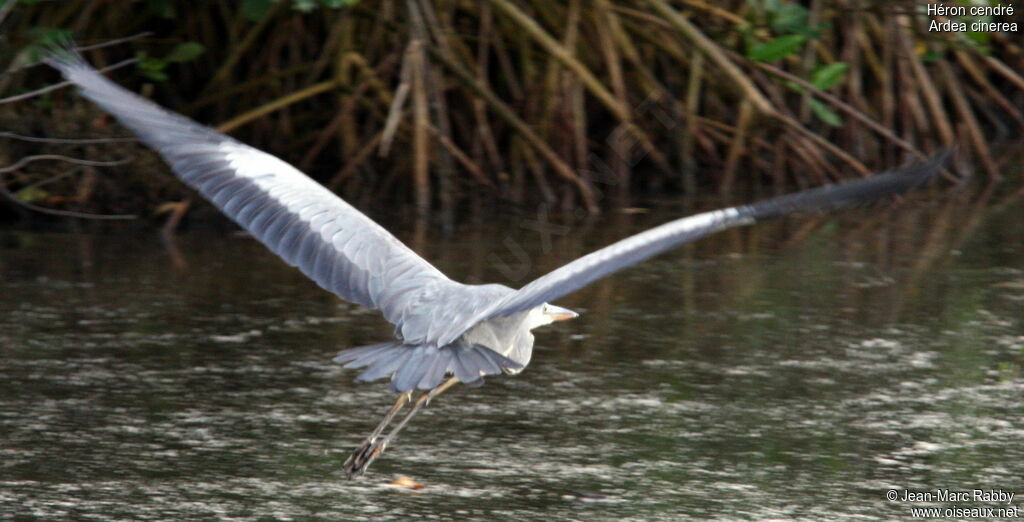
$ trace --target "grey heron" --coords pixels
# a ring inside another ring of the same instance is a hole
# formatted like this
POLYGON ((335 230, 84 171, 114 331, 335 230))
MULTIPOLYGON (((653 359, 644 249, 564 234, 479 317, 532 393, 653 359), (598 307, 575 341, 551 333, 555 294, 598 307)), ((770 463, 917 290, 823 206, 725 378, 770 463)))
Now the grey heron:
POLYGON ((478 386, 487 375, 520 373, 531 360, 535 327, 576 317, 577 313, 550 303, 597 280, 677 246, 722 230, 797 212, 823 211, 863 203, 891 194, 901 193, 926 182, 944 165, 945 157, 847 183, 825 186, 751 204, 701 213, 669 222, 610 245, 568 263, 517 290, 500 284, 471 285, 453 281, 361 212, 284 161, 163 108, 111 82, 70 49, 60 49, 45 58, 88 98, 110 113, 165 159, 174 173, 281 258, 342 299, 376 310, 395 326, 394 340, 341 351, 333 360, 350 368, 363 368, 356 381, 365 382, 390 377, 390 390, 399 396, 380 423, 342 466, 350 478, 362 474, 418 411, 432 399, 458 382, 478 386), (399 412, 411 403, 408 413, 384 436, 384 432, 399 412))

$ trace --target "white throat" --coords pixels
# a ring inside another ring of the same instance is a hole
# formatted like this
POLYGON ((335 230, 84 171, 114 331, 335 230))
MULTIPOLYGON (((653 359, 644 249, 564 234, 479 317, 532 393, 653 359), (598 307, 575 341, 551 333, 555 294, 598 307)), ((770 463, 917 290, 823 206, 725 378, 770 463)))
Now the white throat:
POLYGON ((525 320, 527 328, 531 330, 538 327, 550 324, 554 321, 553 317, 545 312, 546 305, 541 305, 529 311, 529 312, 525 320))

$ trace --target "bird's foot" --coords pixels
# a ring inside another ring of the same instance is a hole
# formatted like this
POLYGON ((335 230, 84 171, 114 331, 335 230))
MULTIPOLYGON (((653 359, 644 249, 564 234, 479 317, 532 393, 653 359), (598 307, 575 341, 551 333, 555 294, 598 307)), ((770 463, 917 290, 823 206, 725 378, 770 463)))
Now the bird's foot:
POLYGON ((350 480, 365 473, 369 466, 378 456, 384 452, 388 442, 388 437, 374 437, 368 439, 357 449, 351 454, 342 467, 350 480))

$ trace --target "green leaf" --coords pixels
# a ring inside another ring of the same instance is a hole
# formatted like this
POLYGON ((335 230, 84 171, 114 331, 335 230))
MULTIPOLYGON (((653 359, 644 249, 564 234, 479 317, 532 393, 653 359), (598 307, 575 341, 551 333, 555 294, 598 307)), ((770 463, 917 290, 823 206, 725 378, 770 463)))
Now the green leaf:
POLYGON ((276 0, 244 0, 242 4, 242 12, 244 17, 251 21, 257 21, 263 18, 273 5, 276 0))
POLYGON ((175 7, 171 0, 146 0, 146 4, 149 10, 154 13, 163 18, 173 18, 176 16, 177 12, 175 7))
POLYGON ((849 70, 849 64, 842 62, 837 62, 819 67, 812 72, 810 83, 815 87, 821 90, 827 90, 840 82, 849 70))
POLYGON ((154 81, 158 82, 162 82, 166 81, 170 77, 164 71, 160 70, 141 70, 142 75, 154 81))
POLYGON ((318 6, 316 0, 294 0, 293 5, 293 9, 303 12, 309 12, 313 10, 318 6))
POLYGON ((149 56, 144 52, 138 52, 136 60, 136 66, 139 73, 148 79, 160 82, 168 80, 168 76, 164 71, 169 64, 166 60, 149 56))
POLYGON ((970 39, 975 42, 981 44, 985 44, 989 43, 991 37, 989 32, 983 31, 967 31, 966 35, 970 39))
POLYGON ((50 194, 46 191, 37 187, 28 187, 17 191, 14 195, 17 200, 27 203, 32 203, 46 199, 50 194))
POLYGON ((753 60, 765 62, 770 62, 782 59, 794 53, 800 49, 807 39, 804 35, 786 35, 765 43, 756 45, 747 51, 747 57, 753 60))
POLYGON ((809 105, 813 113, 821 120, 830 126, 839 127, 843 125, 842 118, 823 103, 815 99, 809 100, 809 105))
POLYGON ((800 4, 779 4, 772 13, 771 27, 777 33, 787 33, 796 32, 807 27, 807 23, 809 16, 809 10, 800 4))
POLYGON ((192 61, 205 52, 205 47, 199 43, 193 42, 184 42, 178 44, 172 51, 165 56, 164 60, 171 62, 177 62, 179 63, 192 61))

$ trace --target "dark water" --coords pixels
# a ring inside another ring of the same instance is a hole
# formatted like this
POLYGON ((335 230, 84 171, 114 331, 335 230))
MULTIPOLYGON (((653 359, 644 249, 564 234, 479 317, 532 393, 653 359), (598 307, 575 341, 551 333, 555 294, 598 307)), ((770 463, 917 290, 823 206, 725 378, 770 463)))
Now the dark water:
MULTIPOLYGON (((887 502, 886 490, 999 489, 1024 495, 1024 320, 1024 205, 945 200, 888 210, 862 210, 828 218, 803 217, 715 236, 593 285, 558 303, 582 311, 580 319, 540 329, 533 364, 520 376, 493 378, 482 389, 457 388, 435 400, 361 480, 346 481, 339 466, 393 400, 383 384, 358 385, 329 359, 341 348, 387 340, 391 328, 374 314, 337 301, 241 234, 185 233, 172 253, 150 232, 105 231, 99 234, 0 232, 0 516, 96 519, 327 519, 438 518, 601 519, 910 517, 910 507, 953 504, 887 502), (426 485, 418 492, 387 485, 401 475, 426 485)), ((588 227, 542 226, 534 220, 464 227, 455 240, 428 231, 400 230, 399 235, 456 279, 518 284, 598 246, 676 216, 680 209, 609 216, 588 227)), ((1006 504, 959 502, 960 507, 999 507, 1006 504)))

